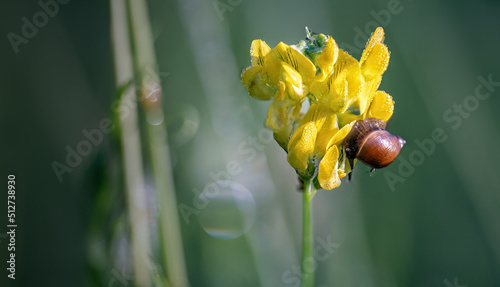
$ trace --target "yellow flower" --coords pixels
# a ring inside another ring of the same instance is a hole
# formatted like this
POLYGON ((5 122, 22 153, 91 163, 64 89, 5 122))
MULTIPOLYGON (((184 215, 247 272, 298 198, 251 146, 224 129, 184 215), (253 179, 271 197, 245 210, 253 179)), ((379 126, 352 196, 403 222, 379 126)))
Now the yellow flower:
POLYGON ((311 91, 320 102, 331 109, 334 113, 342 114, 357 100, 363 85, 363 79, 361 75, 361 70, 358 61, 344 51, 340 50, 338 58, 334 64, 331 73, 325 77, 324 81, 317 81, 312 84, 311 91))
POLYGON ((250 96, 258 99, 263 100, 271 99, 274 95, 277 89, 277 85, 273 85, 268 75, 263 66, 264 62, 264 57, 269 53, 270 49, 268 45, 264 41, 260 40, 253 40, 251 47, 251 66, 244 70, 241 77, 242 78, 242 82, 247 88, 249 92, 250 96))
POLYGON ((316 68, 310 60, 296 49, 281 42, 276 47, 271 50, 265 42, 260 40, 254 40, 251 47, 252 65, 243 71, 242 76, 242 82, 247 88, 252 97, 262 100, 274 99, 270 106, 266 122, 266 126, 273 129, 275 138, 282 147, 286 147, 288 140, 292 133, 294 125, 298 119, 301 105, 309 91, 306 85, 314 80, 316 68))
POLYGON ((319 165, 318 180, 322 188, 329 190, 340 185, 340 178, 343 178, 350 170, 350 166, 346 172, 346 159, 344 156, 342 162, 339 162, 339 148, 342 152, 342 143, 356 121, 354 121, 340 128, 338 125, 337 115, 327 106, 317 102, 311 106, 308 112, 299 124, 299 126, 292 136, 288 144, 288 160, 291 166, 295 168, 301 174, 305 173, 308 169, 308 165, 311 159, 316 158, 322 158, 319 165))
POLYGON ((285 63, 291 66, 294 70, 298 72, 302 78, 304 84, 309 85, 314 79, 316 72, 316 68, 312 62, 304 55, 294 48, 287 45, 282 42, 280 42, 276 47, 271 50, 264 60, 264 64, 269 75, 274 82, 276 82, 280 79, 281 75, 281 71, 282 63, 285 63))
POLYGON ((266 125, 274 131, 275 139, 288 152, 287 161, 303 176, 312 177, 310 165, 315 165, 315 161, 319 160, 317 179, 322 188, 329 190, 339 186, 342 178, 351 171, 352 167, 347 159, 344 141, 355 122, 370 117, 388 121, 392 115, 394 107, 392 97, 385 92, 377 90, 389 62, 389 52, 384 43, 384 30, 379 26, 369 39, 359 62, 347 53, 339 48, 331 37, 320 34, 313 34, 308 30, 308 37, 296 46, 289 46, 281 42, 272 50, 261 40, 254 40, 251 47, 252 65, 242 73, 242 82, 247 87, 251 96, 263 100, 274 98, 269 109, 266 125), (300 116, 301 103, 307 98, 310 102, 310 107, 305 115, 300 116))

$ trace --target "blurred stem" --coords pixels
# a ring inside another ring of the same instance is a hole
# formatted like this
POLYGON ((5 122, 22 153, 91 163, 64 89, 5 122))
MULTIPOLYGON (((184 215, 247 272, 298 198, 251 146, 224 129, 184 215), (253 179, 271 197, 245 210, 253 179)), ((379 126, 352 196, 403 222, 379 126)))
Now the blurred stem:
POLYGON ((303 180, 303 219, 302 242, 302 246, 301 283, 301 287, 314 287, 314 263, 313 250, 314 246, 313 235, 312 210, 312 200, 316 191, 312 179, 303 180))
POLYGON ((123 86, 130 82, 134 76, 128 29, 128 23, 125 0, 111 0, 111 32, 117 90, 123 90, 119 101, 120 109, 127 109, 128 115, 119 117, 120 135, 124 173, 124 178, 131 237, 131 248, 132 266, 135 275, 134 279, 137 286, 149 286, 151 281, 149 274, 148 264, 150 251, 150 237, 145 190, 144 173, 142 163, 141 144, 138 123, 138 113, 136 105, 127 105, 127 102, 135 102, 134 85, 129 85, 124 89, 123 86))
POLYGON ((145 114, 146 135, 149 146, 151 166, 160 208, 159 213, 160 241, 161 246, 160 250, 164 252, 162 257, 164 261, 164 271, 171 286, 176 287, 184 287, 189 285, 185 265, 183 248, 177 210, 177 204, 170 159, 166 128, 163 119, 162 92, 160 82, 156 69, 157 65, 146 0, 128 0, 128 9, 131 23, 130 27, 132 38, 133 56, 135 61, 136 75, 139 80, 140 90, 140 101, 145 114))

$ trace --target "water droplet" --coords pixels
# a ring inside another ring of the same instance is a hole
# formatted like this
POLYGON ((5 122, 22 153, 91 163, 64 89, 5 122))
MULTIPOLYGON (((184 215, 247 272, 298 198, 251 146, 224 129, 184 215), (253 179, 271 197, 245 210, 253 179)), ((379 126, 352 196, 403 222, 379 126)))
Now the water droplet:
POLYGON ((207 202, 206 207, 201 210, 198 216, 199 223, 207 233, 214 237, 222 239, 234 239, 246 233, 252 225, 255 219, 256 211, 254 198, 247 188, 240 184, 233 182, 227 182, 219 181, 215 183, 219 190, 212 188, 205 189, 201 194, 199 200, 207 202))
POLYGON ((185 144, 191 140, 196 134, 200 125, 200 115, 198 110, 193 106, 187 104, 183 104, 173 113, 175 114, 170 116, 168 129, 171 134, 171 141, 174 146, 179 147, 185 144))
POLYGON ((164 114, 161 108, 156 108, 151 110, 146 113, 146 118, 148 122, 152 125, 159 125, 162 123, 163 123, 164 118, 164 114))

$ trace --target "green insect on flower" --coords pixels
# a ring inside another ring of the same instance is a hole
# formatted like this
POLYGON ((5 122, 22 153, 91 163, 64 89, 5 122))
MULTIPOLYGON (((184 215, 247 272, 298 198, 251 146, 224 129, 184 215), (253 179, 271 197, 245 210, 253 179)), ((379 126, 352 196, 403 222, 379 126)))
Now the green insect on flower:
MULTIPOLYGON (((391 118, 394 108, 394 102, 391 96, 383 91, 378 90, 382 77, 389 63, 390 52, 384 42, 384 30, 379 26, 368 41, 359 62, 340 48, 332 37, 322 34, 314 34, 307 30, 307 37, 296 45, 289 46, 281 42, 272 50, 263 40, 253 40, 251 47, 251 66, 244 70, 241 76, 242 82, 247 88, 250 96, 260 100, 271 100, 265 126, 273 130, 275 140, 288 153, 287 158, 290 165, 295 168, 301 177, 311 178, 317 173, 317 180, 323 189, 330 190, 339 186, 342 178, 351 172, 359 153, 353 150, 350 144, 346 142, 346 138, 352 138, 351 130, 356 123, 371 119, 379 120, 385 123, 391 118), (307 100, 311 106, 305 114, 301 113, 302 104, 307 100)), ((392 149, 391 143, 381 142, 377 156, 382 157, 392 149)), ((405 142, 396 136, 394 145, 396 150, 395 157, 405 142)), ((385 125, 369 125, 369 131, 385 129, 385 125)), ((383 167, 387 164, 373 164, 368 160, 360 159, 375 168, 383 167)), ((364 143, 355 146, 360 148, 364 147, 364 143)), ((356 139, 367 139, 356 135, 356 139)))

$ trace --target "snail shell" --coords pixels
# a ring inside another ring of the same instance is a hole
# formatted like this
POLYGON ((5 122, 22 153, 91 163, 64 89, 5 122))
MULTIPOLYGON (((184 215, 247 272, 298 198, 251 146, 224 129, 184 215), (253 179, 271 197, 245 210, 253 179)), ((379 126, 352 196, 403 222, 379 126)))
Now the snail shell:
POLYGON ((387 123, 382 120, 374 118, 368 118, 356 122, 347 136, 344 143, 347 152, 347 156, 352 166, 353 166, 352 161, 356 158, 371 167, 377 169, 385 167, 392 163, 398 155, 403 146, 406 142, 401 137, 393 135, 385 130, 387 123))

